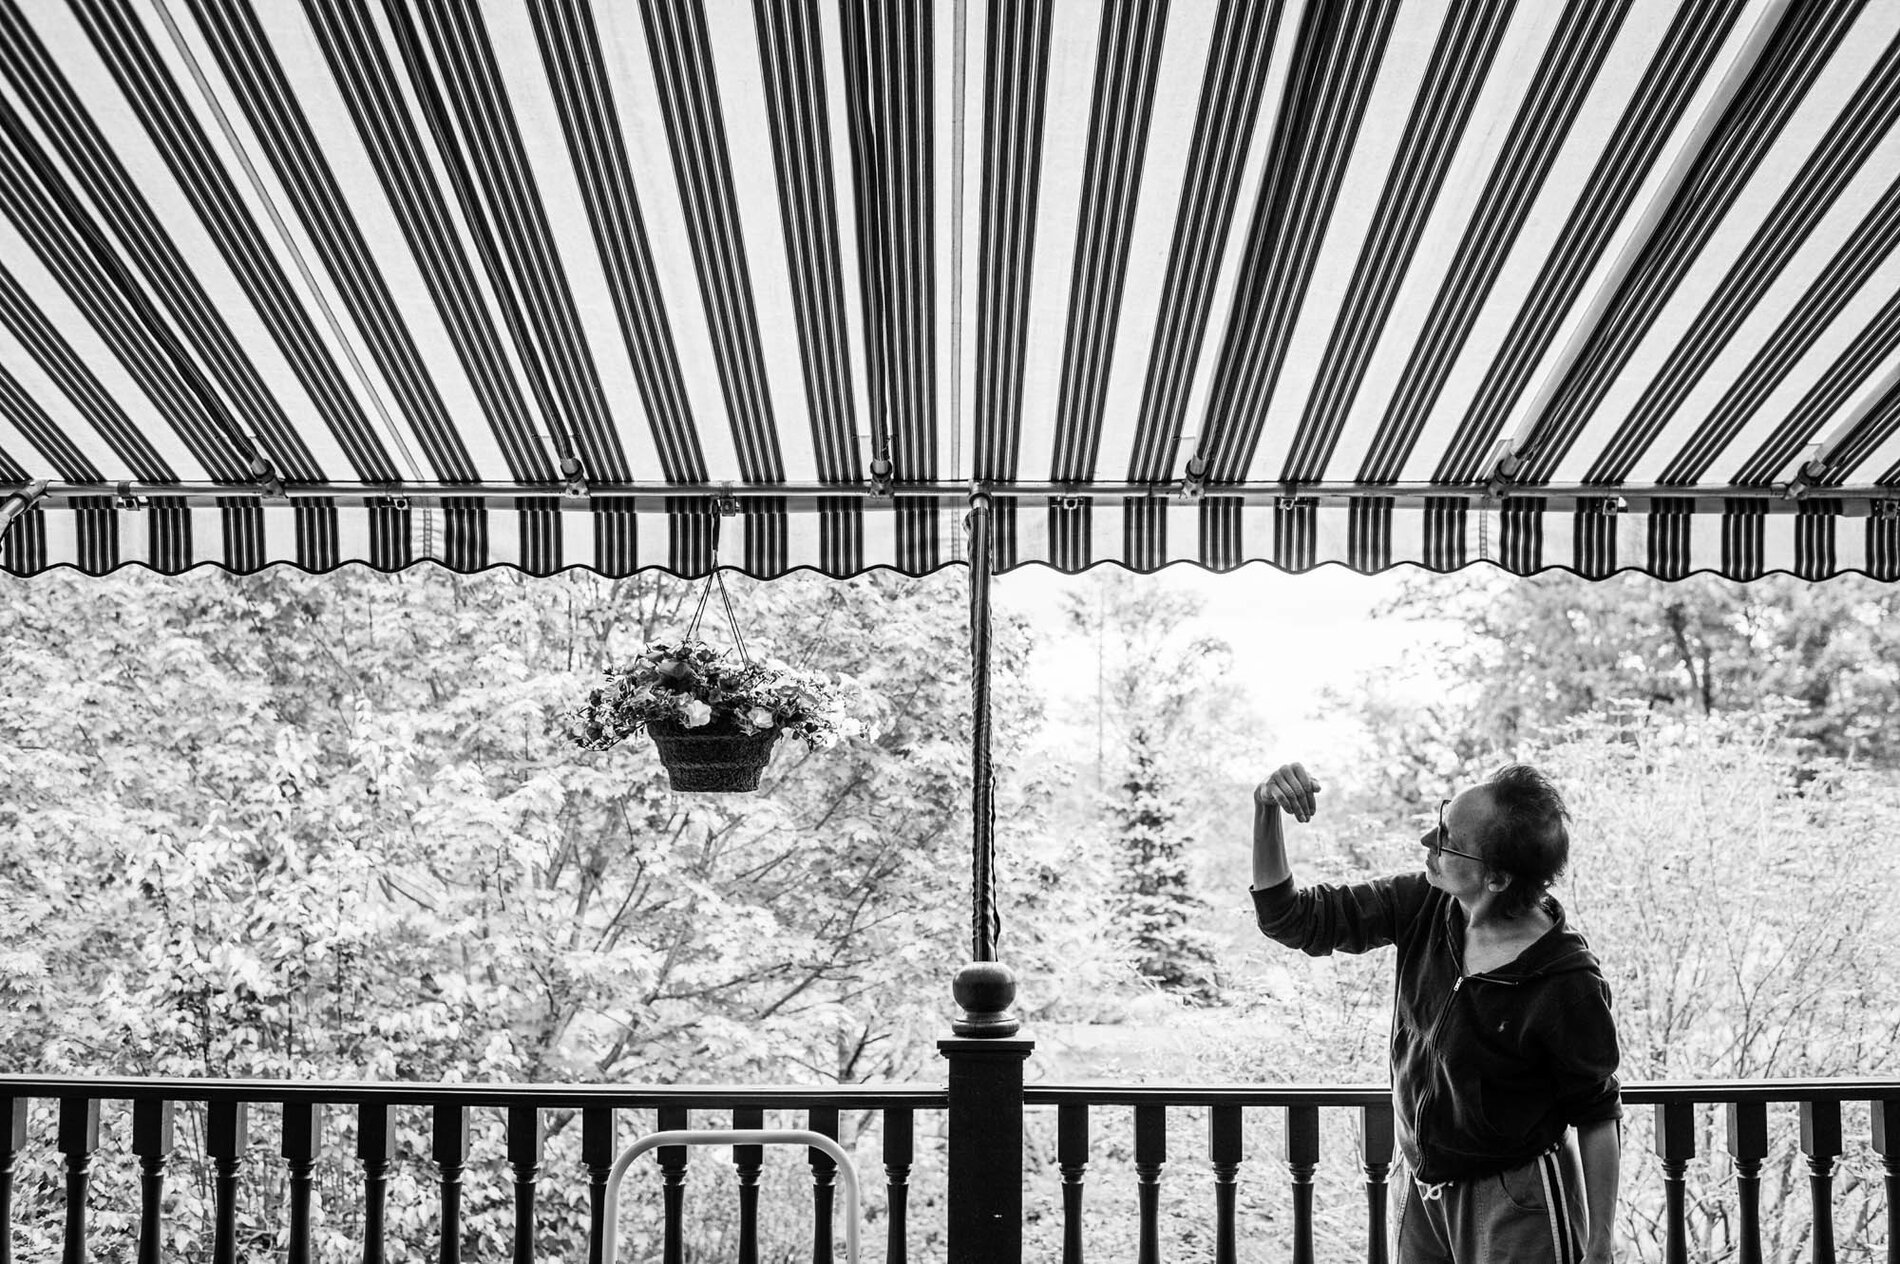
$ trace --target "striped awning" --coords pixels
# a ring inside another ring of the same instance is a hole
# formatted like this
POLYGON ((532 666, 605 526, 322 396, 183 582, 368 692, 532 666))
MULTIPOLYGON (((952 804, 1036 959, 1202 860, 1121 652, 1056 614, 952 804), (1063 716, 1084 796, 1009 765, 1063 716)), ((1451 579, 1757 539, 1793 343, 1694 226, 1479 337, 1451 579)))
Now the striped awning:
POLYGON ((990 497, 996 566, 1323 565, 1542 570, 1900 575, 1900 4, 1889 0, 876 0, 0 0, 0 477, 6 570, 372 565, 563 570, 927 571, 963 560, 969 497, 990 497))

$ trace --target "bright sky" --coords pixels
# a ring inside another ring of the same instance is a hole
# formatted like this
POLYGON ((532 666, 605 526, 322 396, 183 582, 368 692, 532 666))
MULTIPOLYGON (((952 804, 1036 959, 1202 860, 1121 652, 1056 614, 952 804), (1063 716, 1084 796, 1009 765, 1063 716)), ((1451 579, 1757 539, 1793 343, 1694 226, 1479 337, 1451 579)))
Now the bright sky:
MULTIPOLYGON (((1408 567, 1369 577, 1334 564, 1294 576, 1258 562, 1224 574, 1181 564, 1142 578, 1144 582, 1192 593, 1206 604, 1198 630, 1220 637, 1233 646, 1240 675, 1237 683, 1251 695, 1277 755, 1315 764, 1334 763, 1351 752, 1358 738, 1353 717, 1324 714, 1321 692, 1329 688, 1350 695, 1363 675, 1372 671, 1389 681, 1397 678, 1405 650, 1435 632, 1409 620, 1372 618, 1372 610, 1397 593, 1408 567)), ((1057 628, 1063 595, 1089 591, 1096 572, 1070 576, 1034 565, 996 579, 993 600, 998 610, 1027 612, 1042 628, 1057 628)), ((1051 696, 1093 696, 1095 663, 1093 649, 1078 639, 1056 638, 1047 646, 1039 670, 1048 674, 1051 696)))

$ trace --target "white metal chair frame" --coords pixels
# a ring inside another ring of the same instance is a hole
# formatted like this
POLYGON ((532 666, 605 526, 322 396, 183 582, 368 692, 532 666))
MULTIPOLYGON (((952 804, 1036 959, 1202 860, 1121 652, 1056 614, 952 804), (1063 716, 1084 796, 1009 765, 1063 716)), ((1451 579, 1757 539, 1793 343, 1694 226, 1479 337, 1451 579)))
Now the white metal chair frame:
POLYGON ((859 1253, 859 1186, 854 1163, 837 1141, 823 1134, 810 1130, 729 1129, 725 1130, 677 1130, 656 1132, 642 1137, 622 1152, 611 1170, 605 1192, 602 1259, 608 1264, 616 1261, 618 1190, 633 1161, 651 1149, 674 1145, 689 1146, 791 1144, 822 1150, 837 1163, 845 1198, 844 1216, 847 1264, 857 1264, 859 1253))

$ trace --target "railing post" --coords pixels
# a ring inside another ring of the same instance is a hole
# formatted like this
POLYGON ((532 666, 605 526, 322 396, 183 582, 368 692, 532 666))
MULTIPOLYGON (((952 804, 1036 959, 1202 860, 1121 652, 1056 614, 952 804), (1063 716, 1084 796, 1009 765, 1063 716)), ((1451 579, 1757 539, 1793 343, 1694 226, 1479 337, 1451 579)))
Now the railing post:
POLYGON ((914 1159, 914 1117, 911 1108, 887 1108, 882 1115, 882 1160, 886 1175, 888 1218, 886 1264, 908 1264, 907 1205, 909 1176, 914 1159))
POLYGON ((1243 1114, 1239 1105, 1216 1105, 1209 1108, 1209 1157, 1214 1176, 1216 1203, 1216 1231, 1215 1264, 1237 1264, 1236 1226, 1237 1174, 1244 1157, 1243 1114))
POLYGON ((1872 1147, 1882 1160, 1887 1210, 1887 1246, 1886 1257, 1888 1264, 1900 1264, 1900 1158, 1896 1157, 1894 1142, 1900 1139, 1900 1100, 1883 1100, 1871 1102, 1872 1147))
POLYGON ((1665 1191, 1665 1264, 1687 1264, 1688 1259, 1686 1230, 1685 1181, 1688 1163, 1695 1155, 1694 1117, 1692 1103, 1658 1103, 1655 1107, 1655 1129, 1654 1148, 1662 1166, 1665 1191))
POLYGON ((1768 1152, 1766 1113, 1766 1104, 1758 1102, 1729 1103, 1727 1110, 1728 1148, 1736 1170, 1739 1231, 1737 1264, 1762 1264, 1760 1221, 1760 1191, 1762 1166, 1768 1152))
POLYGON ((5 1098, 6 1126, 4 1150, 0 1152, 0 1264, 12 1264, 12 1191, 15 1156, 26 1144, 30 1110, 30 1099, 21 1097, 5 1098))
POLYGON ((215 1212, 212 1264, 238 1264, 236 1206, 239 1170, 248 1144, 248 1102, 212 1101, 207 1105, 207 1136, 206 1153, 213 1163, 215 1212))
POLYGON ((588 1178, 589 1196, 589 1220, 587 1254, 588 1264, 604 1264, 605 1199, 608 1181, 617 1155, 616 1117, 613 1108, 589 1108, 582 1111, 582 1162, 588 1178))
POLYGON ((1832 1185, 1835 1163, 1842 1152, 1842 1132, 1841 1109, 1838 1101, 1803 1101, 1800 1106, 1800 1147, 1808 1162, 1813 1212, 1813 1264, 1835 1264, 1835 1253, 1832 1208, 1832 1185))
MULTIPOLYGON (((663 1214, 662 1264, 684 1264, 683 1226, 684 1194, 689 1158, 688 1148, 684 1146, 661 1146, 655 1151, 662 1174, 663 1214)), ((685 1106, 663 1105, 656 1110, 656 1130, 663 1132, 685 1130, 690 1124, 690 1111, 685 1106)))
POLYGON ((1393 1107, 1389 1099, 1379 1104, 1362 1108, 1362 1166, 1365 1173, 1368 1205, 1368 1264, 1387 1264, 1389 1253, 1387 1219, 1388 1177, 1395 1150, 1395 1127, 1393 1107))
POLYGON ((535 1205, 538 1180, 542 1160, 545 1134, 539 1108, 533 1105, 509 1106, 507 1117, 507 1158, 515 1173, 515 1229, 512 1258, 514 1264, 532 1264, 534 1256, 536 1221, 535 1205))
POLYGON ((64 1098, 59 1102, 57 1148, 65 1156, 66 1174, 66 1214, 63 1264, 84 1264, 89 1258, 87 1243, 86 1202, 90 1176, 91 1157, 99 1142, 99 1105, 97 1100, 64 1098))
POLYGON ((939 1052, 948 1060, 948 1264, 1022 1264, 1023 1148, 1023 1067, 1035 1044, 1029 1039, 954 1036, 938 1041, 939 1052))
POLYGON ((289 1225, 288 1229, 287 1264, 310 1264, 310 1207, 314 1166, 320 1154, 322 1106, 307 1102, 286 1102, 283 1107, 283 1134, 281 1140, 281 1152, 288 1166, 289 1225))
POLYGON ((1139 1229, 1138 1264, 1160 1264, 1159 1227, 1159 1196, 1161 1177, 1166 1164, 1166 1107, 1162 1105, 1137 1105, 1134 1109, 1134 1159, 1137 1176, 1139 1229))
POLYGON ((1064 1264, 1083 1264, 1084 1254, 1083 1218, 1084 1179, 1089 1158, 1089 1105, 1080 1102, 1066 1103, 1058 1105, 1058 1163, 1061 1177, 1064 1212, 1064 1264))
MULTIPOLYGON (((734 1165, 738 1181, 739 1205, 739 1239, 737 1264, 758 1264, 758 1212, 759 1188, 763 1162, 763 1145, 741 1145, 732 1147, 734 1165)), ((757 1107, 740 1107, 733 1110, 733 1127, 738 1130, 759 1129, 764 1127, 764 1110, 757 1107)))
POLYGON ((439 1253, 440 1264, 460 1264, 462 1223, 461 1210, 462 1181, 469 1151, 470 1127, 468 1107, 439 1104, 432 1108, 432 1156, 439 1169, 440 1232, 439 1253))
MULTIPOLYGON (((833 1228, 837 1163, 826 1151, 808 1147, 808 1163, 811 1170, 813 1202, 813 1240, 812 1259, 815 1264, 832 1264, 834 1257, 833 1228)), ((840 1110, 836 1107, 814 1107, 807 1111, 807 1129, 835 1140, 840 1138, 840 1110)))
POLYGON ((138 1157, 141 1169, 141 1208, 137 1258, 138 1264, 158 1264, 162 1254, 162 1219, 164 1178, 169 1157, 174 1151, 175 1105, 169 1100, 137 1099, 133 1105, 133 1152, 138 1157))
POLYGON ((362 1168, 364 1189, 364 1264, 384 1264, 386 1257, 386 1218, 387 1176, 395 1154, 394 1107, 386 1105, 363 1104, 358 1107, 357 1157, 362 1168))
POLYGON ((1290 1179, 1293 1204, 1293 1264, 1315 1264, 1314 1230, 1314 1175, 1318 1164, 1320 1147, 1318 1106, 1288 1106, 1286 1110, 1286 1162, 1290 1179))

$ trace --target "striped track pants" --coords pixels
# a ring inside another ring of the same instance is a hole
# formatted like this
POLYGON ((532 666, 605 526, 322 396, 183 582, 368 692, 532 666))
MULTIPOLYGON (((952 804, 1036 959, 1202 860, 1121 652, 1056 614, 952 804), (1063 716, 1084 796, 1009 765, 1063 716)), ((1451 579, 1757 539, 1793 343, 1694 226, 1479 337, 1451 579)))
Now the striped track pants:
POLYGON ((1580 1166, 1574 1148, 1560 1145, 1517 1168, 1469 1180, 1427 1186, 1412 1180, 1403 1181, 1397 1228, 1396 1264, 1576 1264, 1581 1260, 1588 1227, 1580 1166))

